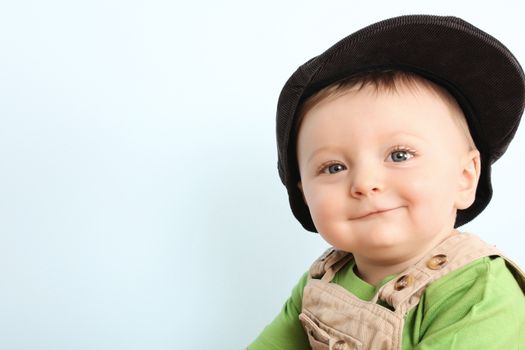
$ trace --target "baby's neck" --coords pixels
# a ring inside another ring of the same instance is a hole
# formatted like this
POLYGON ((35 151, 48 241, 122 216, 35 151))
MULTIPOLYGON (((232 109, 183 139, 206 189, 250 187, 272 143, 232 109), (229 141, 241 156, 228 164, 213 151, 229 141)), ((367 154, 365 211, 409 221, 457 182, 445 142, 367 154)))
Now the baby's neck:
POLYGON ((427 245, 416 252, 411 256, 404 254, 399 258, 387 260, 383 259, 371 259, 366 257, 354 255, 356 266, 355 273, 363 280, 371 285, 378 286, 386 277, 398 274, 419 261, 431 250, 443 241, 451 236, 460 233, 455 229, 443 236, 438 236, 427 245))

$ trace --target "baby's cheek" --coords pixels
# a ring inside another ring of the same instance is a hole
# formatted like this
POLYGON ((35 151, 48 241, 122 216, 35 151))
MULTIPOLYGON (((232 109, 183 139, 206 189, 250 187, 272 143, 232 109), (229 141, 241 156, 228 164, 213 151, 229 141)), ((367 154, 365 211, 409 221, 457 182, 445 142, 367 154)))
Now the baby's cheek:
POLYGON ((399 188, 403 188, 410 194, 419 197, 432 196, 436 192, 440 191, 444 184, 443 181, 443 177, 439 168, 434 168, 424 167, 424 168, 408 173, 404 177, 400 177, 397 181, 402 181, 404 184, 398 183, 399 188))
POLYGON ((453 198, 451 195, 451 184, 441 182, 427 181, 420 179, 419 180, 413 179, 411 190, 407 196, 413 208, 418 220, 423 223, 427 220, 429 225, 433 220, 438 221, 446 221, 453 207, 453 198))
POLYGON ((309 209, 313 220, 318 230, 322 230, 324 228, 328 228, 333 222, 337 221, 337 217, 341 215, 341 208, 342 206, 338 197, 336 196, 330 195, 330 193, 322 193, 307 199, 309 209))
POLYGON ((313 203, 310 207, 310 211, 313 218, 318 224, 322 224, 331 221, 335 213, 335 200, 331 200, 322 198, 324 199, 319 199, 313 203))

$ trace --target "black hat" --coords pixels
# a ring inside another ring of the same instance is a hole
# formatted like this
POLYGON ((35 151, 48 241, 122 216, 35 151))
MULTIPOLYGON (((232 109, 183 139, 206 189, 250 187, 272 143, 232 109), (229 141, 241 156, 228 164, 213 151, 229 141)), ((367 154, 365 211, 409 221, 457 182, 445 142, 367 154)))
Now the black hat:
POLYGON ((492 196, 492 189, 490 177, 491 166, 506 150, 517 129, 525 105, 525 80, 522 68, 510 51, 495 38, 459 18, 427 15, 410 15, 388 19, 368 26, 346 37, 318 56, 311 59, 299 67, 286 82, 279 97, 277 112, 277 138, 279 175, 288 192, 290 205, 295 216, 307 230, 317 232, 297 184, 300 179, 296 156, 296 136, 294 132, 298 109, 304 100, 321 89, 343 78, 371 71, 392 69, 413 72, 447 89, 456 99, 463 110, 472 136, 481 156, 481 173, 474 202, 468 209, 458 210, 455 227, 461 226, 476 217, 488 204, 492 196))

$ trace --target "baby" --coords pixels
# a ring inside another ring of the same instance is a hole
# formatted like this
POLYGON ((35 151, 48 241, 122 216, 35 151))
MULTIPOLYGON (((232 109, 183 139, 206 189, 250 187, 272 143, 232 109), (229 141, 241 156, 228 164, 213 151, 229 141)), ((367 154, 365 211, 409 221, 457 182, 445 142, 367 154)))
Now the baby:
POLYGON ((477 216, 491 199, 490 167, 505 151, 517 128, 525 102, 525 81, 522 69, 511 53, 494 38, 458 18, 431 16, 404 16, 376 23, 349 36, 300 67, 286 83, 279 100, 277 126, 280 176, 287 188, 293 213, 307 230, 317 232, 333 247, 323 254, 301 278, 281 312, 250 346, 250 350, 265 349, 525 349, 525 274, 494 247, 471 234, 458 232, 457 228, 477 216))

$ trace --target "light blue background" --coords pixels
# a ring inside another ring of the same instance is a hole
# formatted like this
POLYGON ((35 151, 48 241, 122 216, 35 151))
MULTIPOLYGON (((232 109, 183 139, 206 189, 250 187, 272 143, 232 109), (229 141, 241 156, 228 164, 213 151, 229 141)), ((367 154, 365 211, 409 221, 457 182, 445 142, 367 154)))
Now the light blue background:
MULTIPOLYGON (((286 193, 277 176, 274 119, 277 97, 284 82, 296 67, 348 34, 375 21, 400 14, 417 13, 451 14, 460 16, 502 40, 524 64, 525 56, 523 10, 516 2, 441 1, 430 4, 420 1, 278 1, 252 2, 242 1, 204 2, 95 0, 89 1, 1 1, 0 12, 0 349, 238 349, 249 343, 276 314, 300 275, 327 245, 316 235, 304 231, 289 211, 286 193)), ((525 266, 523 218, 525 131, 521 128, 506 155, 493 168, 495 195, 488 209, 464 230, 474 231, 525 266)))

